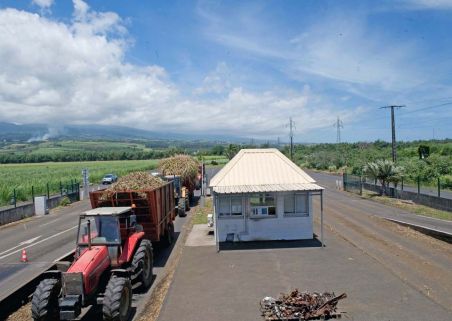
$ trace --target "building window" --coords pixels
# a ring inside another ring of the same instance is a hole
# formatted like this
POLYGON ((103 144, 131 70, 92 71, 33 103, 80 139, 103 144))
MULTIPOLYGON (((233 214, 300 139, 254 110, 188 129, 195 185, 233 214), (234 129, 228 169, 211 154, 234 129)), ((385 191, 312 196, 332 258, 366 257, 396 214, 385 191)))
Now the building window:
POLYGON ((274 195, 266 193, 261 193, 263 194, 256 194, 250 197, 251 214, 254 216, 276 216, 276 204, 274 195))
POLYGON ((238 196, 222 196, 220 197, 219 198, 219 216, 238 216, 242 215, 242 198, 238 196))
POLYGON ((284 214, 286 215, 305 216, 309 216, 308 207, 308 194, 306 193, 293 193, 295 194, 285 195, 284 198, 284 214))

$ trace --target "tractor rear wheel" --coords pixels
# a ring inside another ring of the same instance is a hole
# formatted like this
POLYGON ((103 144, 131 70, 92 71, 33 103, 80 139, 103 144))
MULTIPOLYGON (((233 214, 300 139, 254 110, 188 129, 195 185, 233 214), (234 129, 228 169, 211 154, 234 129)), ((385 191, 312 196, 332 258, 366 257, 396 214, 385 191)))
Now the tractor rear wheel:
POLYGON ((33 295, 31 308, 32 312, 32 317, 34 321, 43 321, 60 320, 58 299, 61 291, 61 284, 60 280, 51 278, 52 279, 45 279, 40 282, 33 295))
POLYGON ((107 285, 104 295, 103 305, 102 309, 104 321, 126 321, 129 319, 131 311, 132 293, 132 288, 131 283, 129 278, 121 277, 115 276, 117 275, 112 275, 107 285))
POLYGON ((185 198, 179 198, 178 203, 178 215, 181 217, 185 217, 187 215, 185 209, 185 198))
POLYGON ((153 251, 152 244, 149 240, 143 239, 133 257, 132 261, 133 273, 136 274, 134 281, 138 281, 141 282, 141 287, 143 290, 148 288, 151 285, 153 276, 153 251))

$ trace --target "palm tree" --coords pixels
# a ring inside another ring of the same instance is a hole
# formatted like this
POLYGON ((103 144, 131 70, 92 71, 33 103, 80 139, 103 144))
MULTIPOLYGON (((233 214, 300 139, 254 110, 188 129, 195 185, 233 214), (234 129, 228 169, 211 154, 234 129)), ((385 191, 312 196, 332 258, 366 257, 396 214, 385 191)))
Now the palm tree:
POLYGON ((380 181, 381 185, 381 190, 380 195, 387 195, 387 188, 389 187, 389 183, 393 182, 396 187, 402 176, 403 168, 395 165, 392 161, 386 160, 378 160, 374 162, 370 162, 364 166, 363 171, 364 175, 370 178, 380 181))
POLYGON ((240 148, 237 145, 233 144, 229 144, 225 150, 224 152, 225 154, 228 158, 230 160, 238 153, 240 148))

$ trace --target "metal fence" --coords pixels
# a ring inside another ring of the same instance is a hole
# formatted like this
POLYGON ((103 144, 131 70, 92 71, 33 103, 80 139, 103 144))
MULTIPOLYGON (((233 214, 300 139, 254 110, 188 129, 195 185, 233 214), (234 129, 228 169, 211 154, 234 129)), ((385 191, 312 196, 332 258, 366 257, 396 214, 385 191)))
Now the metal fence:
MULTIPOLYGON (((387 188, 386 192, 388 196, 405 200, 411 200, 415 203, 446 211, 452 211, 452 198, 441 197, 441 192, 439 188, 438 195, 436 196, 431 193, 423 193, 421 185, 418 179, 418 184, 416 189, 407 190, 406 187, 401 184, 399 188, 393 186, 387 188)), ((343 186, 344 190, 362 195, 363 190, 368 190, 373 192, 380 193, 382 187, 376 182, 363 177, 344 173, 343 176, 343 186)))
POLYGON ((63 183, 61 180, 58 184, 53 184, 49 183, 42 185, 37 186, 33 185, 26 189, 24 188, 12 188, 9 194, 7 201, 9 201, 8 204, 5 204, 5 200, 2 200, 3 206, 10 205, 16 207, 18 206, 19 202, 23 202, 30 201, 34 202, 36 196, 46 196, 49 200, 51 196, 58 195, 62 196, 67 195, 72 201, 79 200, 79 196, 75 196, 80 194, 80 182, 75 180, 71 180, 63 183))

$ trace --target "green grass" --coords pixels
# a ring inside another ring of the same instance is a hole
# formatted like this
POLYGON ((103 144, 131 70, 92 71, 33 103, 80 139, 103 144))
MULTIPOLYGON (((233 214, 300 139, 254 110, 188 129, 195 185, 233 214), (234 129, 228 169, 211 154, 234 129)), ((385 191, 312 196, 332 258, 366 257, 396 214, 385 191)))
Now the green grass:
POLYGON ((194 213, 193 224, 207 224, 207 215, 213 213, 212 200, 212 198, 206 198, 205 203, 205 207, 203 208, 200 206, 196 207, 194 213))
POLYGON ((452 212, 442 211, 418 204, 403 202, 401 200, 393 198, 381 196, 373 192, 363 191, 362 197, 368 199, 381 203, 403 209, 416 214, 431 217, 445 220, 452 221, 452 212))
POLYGON ((46 184, 49 183, 49 187, 52 195, 60 191, 60 181, 66 186, 71 180, 82 181, 82 176, 81 171, 85 168, 89 169, 90 174, 89 181, 95 183, 99 183, 102 177, 108 173, 113 173, 119 176, 135 171, 155 169, 159 160, 132 160, 130 161, 103 161, 81 162, 40 163, 26 164, 6 164, 0 165, 0 205, 8 205, 13 195, 13 189, 16 189, 17 201, 23 201, 31 199, 32 187, 34 185, 35 195, 44 195, 46 192, 46 184))
POLYGON ((219 155, 205 155, 207 156, 202 156, 202 160, 203 159, 206 166, 211 165, 215 166, 218 165, 225 165, 229 160, 227 157, 219 155))

